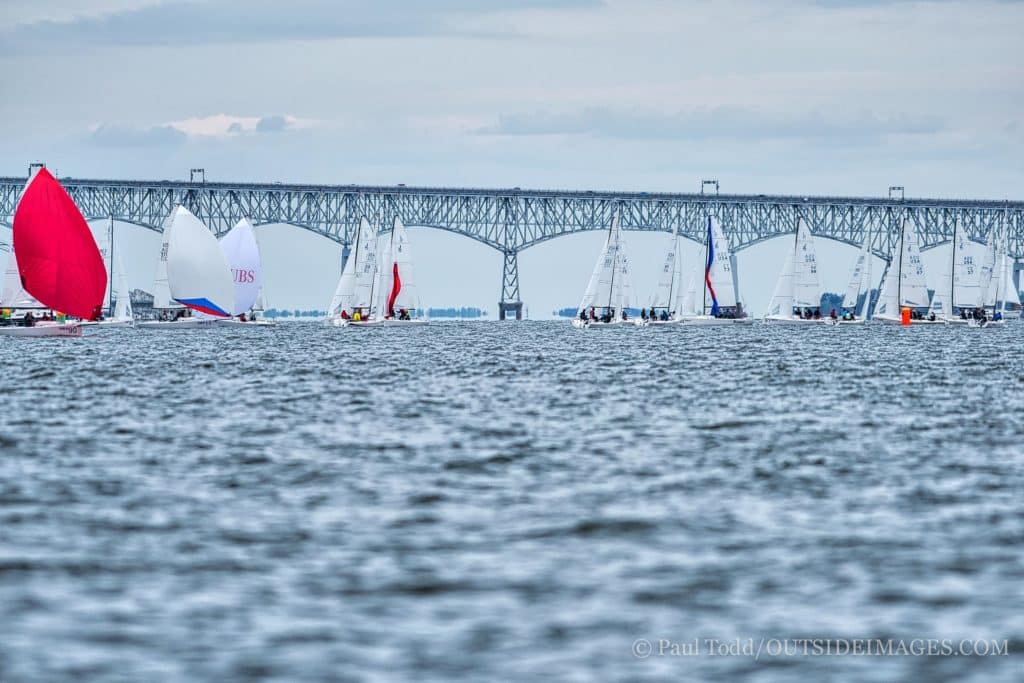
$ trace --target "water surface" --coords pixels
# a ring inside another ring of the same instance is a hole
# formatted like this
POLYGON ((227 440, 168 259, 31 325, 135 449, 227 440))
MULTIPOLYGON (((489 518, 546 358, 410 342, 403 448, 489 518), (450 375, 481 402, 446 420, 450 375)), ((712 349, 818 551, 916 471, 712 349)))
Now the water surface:
POLYGON ((171 333, 111 330, 77 340, 2 340, 0 496, 0 681, 650 680, 1022 680, 1024 643, 1024 378, 1020 352, 1024 323, 998 329, 769 327, 575 331, 566 322, 436 323, 421 329, 336 330, 313 324, 171 333), (1009 657, 634 657, 634 641, 763 638, 983 638, 1009 641, 1009 657))

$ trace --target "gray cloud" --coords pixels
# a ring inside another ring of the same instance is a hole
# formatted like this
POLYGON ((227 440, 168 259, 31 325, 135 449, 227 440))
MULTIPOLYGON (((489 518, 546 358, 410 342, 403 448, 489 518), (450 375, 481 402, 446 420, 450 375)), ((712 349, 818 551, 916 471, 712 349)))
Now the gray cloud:
POLYGON ((366 0, 293 0, 285 5, 276 0, 219 0, 215 3, 192 0, 173 0, 167 3, 97 16, 74 17, 66 21, 39 21, 0 32, 0 44, 6 52, 36 51, 44 44, 70 49, 99 46, 252 43, 287 40, 317 40, 359 37, 400 37, 465 34, 455 24, 459 18, 485 15, 497 12, 539 8, 554 9, 590 8, 603 5, 603 0, 439 0, 403 3, 366 0))
POLYGON ((169 146, 184 144, 187 137, 183 132, 171 126, 159 126, 144 128, 104 124, 98 127, 92 132, 90 139, 93 144, 104 147, 136 147, 169 146))
POLYGON ((542 112, 501 116, 497 124, 479 129, 479 134, 507 136, 572 135, 625 139, 660 139, 691 140, 714 139, 747 140, 792 140, 797 139, 865 142, 891 135, 918 135, 937 133, 944 127, 938 118, 903 115, 881 118, 867 112, 854 116, 828 116, 817 112, 804 114, 773 114, 742 107, 718 107, 697 109, 667 114, 594 108, 568 113, 542 112))
POLYGON ((288 121, 284 116, 277 115, 273 116, 268 116, 260 118, 256 125, 255 129, 257 133, 269 133, 280 132, 286 130, 288 126, 288 121))

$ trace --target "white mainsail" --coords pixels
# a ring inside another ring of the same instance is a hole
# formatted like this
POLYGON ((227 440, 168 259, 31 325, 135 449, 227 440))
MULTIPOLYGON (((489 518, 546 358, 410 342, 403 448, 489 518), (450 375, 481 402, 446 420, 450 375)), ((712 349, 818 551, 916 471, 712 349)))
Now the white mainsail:
POLYGON ((929 298, 924 268, 919 246, 919 237, 916 229, 908 219, 904 219, 902 230, 902 243, 903 249, 900 269, 899 306, 912 308, 925 307, 929 306, 929 298))
POLYGON ((11 245, 4 276, 3 289, 0 295, 0 304, 5 308, 13 309, 36 308, 44 308, 43 304, 37 300, 23 288, 14 247, 11 245))
POLYGON ((851 275, 841 306, 852 311, 856 310, 860 297, 866 286, 870 288, 870 280, 868 274, 868 267, 871 256, 870 245, 870 234, 866 232, 864 241, 852 268, 851 275))
POLYGON ((262 270, 260 252, 253 227, 249 220, 243 217, 219 242, 232 274, 234 293, 232 315, 238 316, 254 307, 262 287, 262 270))
POLYGON ((997 256, 996 236, 994 229, 989 234, 982 257, 979 277, 981 294, 978 306, 989 307, 995 307, 997 280, 996 266, 997 256))
POLYGON ((681 280, 681 266, 680 239, 678 234, 673 234, 667 249, 662 268, 660 272, 654 298, 652 302, 652 307, 666 308, 673 312, 676 301, 680 296, 681 280))
POLYGON ((182 308, 181 304, 172 301, 168 283, 167 266, 168 250, 170 235, 172 230, 177 209, 169 214, 162 224, 162 230, 161 243, 153 289, 153 309, 182 308))
POLYGON ((813 239, 806 221, 802 217, 798 222, 794 262, 793 293, 794 307, 805 308, 816 308, 821 306, 821 288, 817 270, 816 255, 813 239))
POLYGON ((768 316, 791 316, 794 308, 793 286, 795 262, 795 250, 787 250, 782 270, 778 278, 768 309, 768 316))
POLYGON ((1021 301, 1016 287, 1013 281, 1013 269, 1014 263, 1005 250, 1003 253, 1003 274, 998 299, 1001 304, 1000 310, 1005 311, 1012 310, 1020 307, 1021 301))
POLYGON ((612 290, 614 286, 615 273, 620 245, 620 237, 619 218, 616 214, 612 219, 609 231, 592 273, 577 313, 594 308, 600 308, 612 306, 612 290))
POLYGON ((328 311, 328 317, 339 316, 342 310, 352 311, 356 308, 363 309, 364 314, 370 314, 373 303, 377 265, 377 236, 365 217, 360 222, 353 251, 347 260, 328 311))
POLYGON ((98 231, 92 226, 90 226, 95 241, 99 250, 107 275, 107 284, 104 295, 103 302, 103 307, 104 313, 109 315, 112 304, 113 281, 114 277, 113 266, 113 217, 98 231))
MULTIPOLYGON (((416 287, 416 280, 413 268, 413 250, 406 227, 396 215, 390 237, 379 261, 381 265, 376 282, 378 295, 377 310, 384 317, 395 317, 402 308, 412 314, 421 307, 416 287)), ((371 275, 370 282, 374 281, 371 275)))
POLYGON ((117 320, 129 320, 133 319, 133 311, 130 298, 130 291, 124 266, 119 252, 114 254, 113 259, 117 276, 117 284, 114 290, 115 305, 113 317, 117 320))
POLYGON ((169 237, 166 261, 167 281, 171 297, 176 301, 202 313, 228 318, 233 307, 235 292, 230 268, 218 241, 211 231, 195 216, 181 205, 175 209, 169 237))
POLYGON ((699 264, 694 264, 686 289, 680 292, 680 296, 678 300, 677 310, 680 317, 690 317, 702 315, 701 306, 697 305, 699 300, 697 294, 700 269, 699 264))

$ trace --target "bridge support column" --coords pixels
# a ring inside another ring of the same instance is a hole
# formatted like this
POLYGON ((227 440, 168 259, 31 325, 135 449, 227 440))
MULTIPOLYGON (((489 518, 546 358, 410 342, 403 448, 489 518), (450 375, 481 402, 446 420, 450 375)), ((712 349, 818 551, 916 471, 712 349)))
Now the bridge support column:
POLYGON ((1012 269, 1012 278, 1015 291, 1020 292, 1021 276, 1021 272, 1024 271, 1024 262, 1014 259, 1012 269))
POLYGON ((515 313, 515 320, 522 320, 522 311, 523 305, 520 299, 517 250, 504 251, 504 258, 501 299, 498 305, 499 320, 505 320, 508 313, 515 313))

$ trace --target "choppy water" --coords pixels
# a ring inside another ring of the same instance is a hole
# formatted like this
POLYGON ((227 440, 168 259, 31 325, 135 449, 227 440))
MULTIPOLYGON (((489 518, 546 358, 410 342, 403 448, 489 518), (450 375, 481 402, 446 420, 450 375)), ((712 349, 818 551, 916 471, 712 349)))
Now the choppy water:
POLYGON ((0 681, 467 680, 931 680, 1019 681, 1024 673, 1024 377, 1020 351, 1024 322, 996 330, 870 327, 578 331, 555 323, 438 323, 416 330, 334 330, 313 324, 171 333, 114 330, 77 340, 0 340, 3 363, 0 448, 0 681), (634 657, 633 642, 798 638, 991 639, 1008 642, 1009 656, 968 657, 660 656, 634 657))

